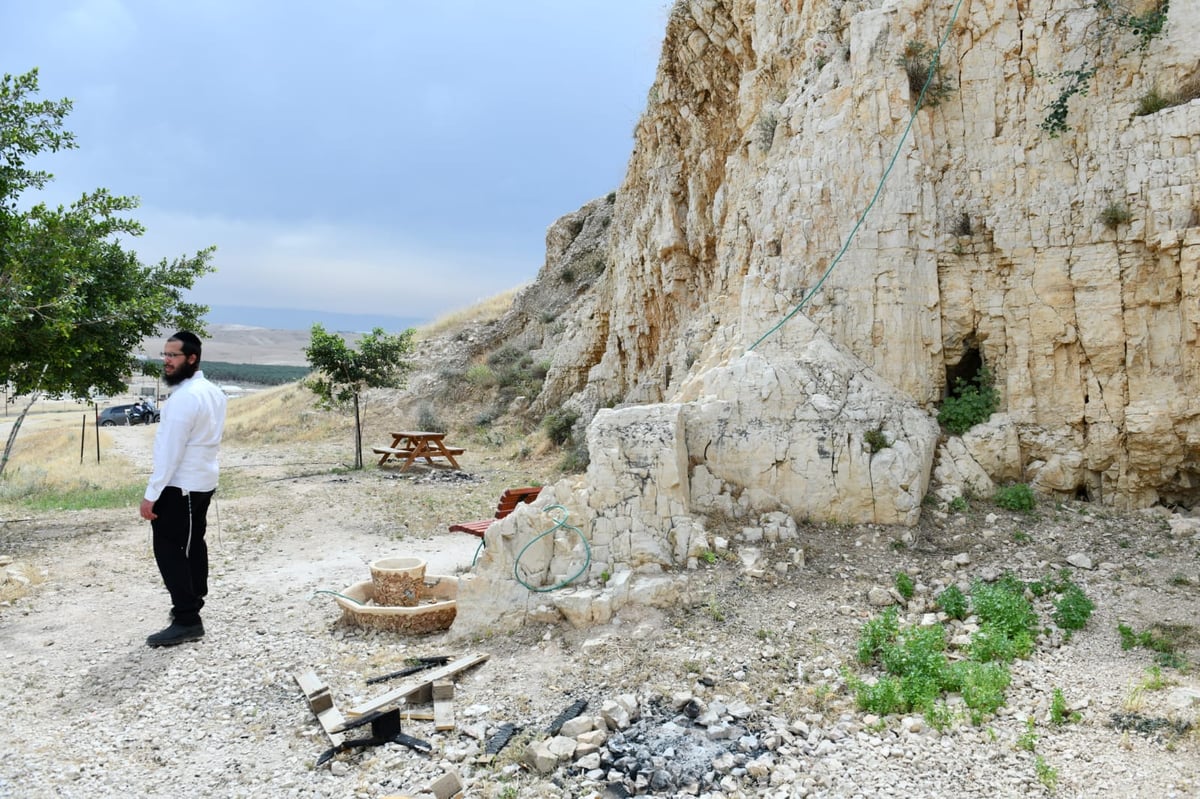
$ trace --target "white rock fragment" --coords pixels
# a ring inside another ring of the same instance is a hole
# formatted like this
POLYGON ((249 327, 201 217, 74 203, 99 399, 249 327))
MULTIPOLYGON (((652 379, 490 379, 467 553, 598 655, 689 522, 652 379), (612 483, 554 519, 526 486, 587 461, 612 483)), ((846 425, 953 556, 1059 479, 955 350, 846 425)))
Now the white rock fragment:
POLYGON ((1074 553, 1066 558, 1067 563, 1077 568, 1085 570, 1091 570, 1095 568, 1093 561, 1090 557, 1082 553, 1074 553))

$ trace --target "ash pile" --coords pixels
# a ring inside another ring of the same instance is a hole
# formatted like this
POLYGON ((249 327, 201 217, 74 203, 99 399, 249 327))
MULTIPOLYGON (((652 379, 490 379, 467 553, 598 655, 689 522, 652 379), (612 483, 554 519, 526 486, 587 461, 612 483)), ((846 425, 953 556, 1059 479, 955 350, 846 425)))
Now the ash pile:
POLYGON ((431 485, 455 485, 478 484, 485 482, 483 477, 459 470, 439 469, 430 469, 425 473, 415 472, 409 478, 414 484, 431 485))
POLYGON ((746 726, 752 711, 744 701, 727 704, 715 699, 707 703, 687 694, 678 694, 670 700, 652 699, 641 705, 633 695, 623 695, 603 703, 598 715, 581 715, 564 723, 551 737, 531 744, 525 753, 525 765, 545 775, 561 768, 577 787, 592 786, 603 796, 612 798, 642 795, 699 795, 713 789, 728 790, 740 784, 764 749, 757 734, 746 726))

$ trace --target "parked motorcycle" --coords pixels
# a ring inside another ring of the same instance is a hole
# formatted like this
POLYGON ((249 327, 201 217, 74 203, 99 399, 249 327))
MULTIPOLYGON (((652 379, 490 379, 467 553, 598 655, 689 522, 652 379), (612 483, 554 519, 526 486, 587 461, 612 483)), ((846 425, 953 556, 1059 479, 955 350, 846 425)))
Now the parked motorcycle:
POLYGON ((128 425, 146 424, 157 423, 160 419, 160 412, 152 402, 148 401, 144 401, 135 405, 127 411, 128 425))

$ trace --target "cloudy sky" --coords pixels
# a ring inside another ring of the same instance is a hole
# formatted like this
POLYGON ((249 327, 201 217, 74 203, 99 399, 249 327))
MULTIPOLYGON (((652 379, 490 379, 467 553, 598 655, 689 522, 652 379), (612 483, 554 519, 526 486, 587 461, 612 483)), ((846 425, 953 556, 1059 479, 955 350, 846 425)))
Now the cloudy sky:
POLYGON ((0 3, 1 71, 17 75, 38 67, 42 98, 74 100, 67 127, 76 133, 80 149, 45 160, 56 179, 42 199, 58 205, 100 186, 141 200, 136 216, 149 230, 130 244, 147 263, 217 245, 217 273, 201 279, 191 299, 215 307, 279 308, 428 320, 534 279, 543 259, 545 230, 556 218, 618 187, 632 148, 632 132, 652 83, 665 29, 669 0, 323 0, 49 0, 0 3))

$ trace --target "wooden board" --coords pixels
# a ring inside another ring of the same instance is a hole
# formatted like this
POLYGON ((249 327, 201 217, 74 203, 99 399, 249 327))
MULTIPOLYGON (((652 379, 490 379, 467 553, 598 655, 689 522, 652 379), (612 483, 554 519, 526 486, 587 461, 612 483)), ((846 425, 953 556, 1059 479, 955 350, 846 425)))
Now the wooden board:
POLYGON ((487 529, 497 520, 493 518, 451 525, 448 529, 452 532, 464 532, 483 538, 487 529))
POLYGON ((412 704, 424 703, 432 700, 432 686, 434 682, 447 678, 487 660, 490 656, 486 654, 475 654, 462 657, 430 672, 426 672, 424 677, 406 682, 392 690, 350 709, 349 713, 355 716, 360 716, 380 709, 388 705, 402 700, 412 704))
POLYGON ((327 685, 321 681, 313 671, 308 671, 294 676, 306 699, 332 744, 335 747, 343 742, 345 735, 341 733, 331 731, 339 728, 345 723, 345 719, 334 703, 331 694, 327 685))
POLYGON ((453 700, 454 692, 454 683, 450 680, 443 679, 433 683, 432 690, 434 713, 434 726, 436 731, 446 731, 454 729, 455 725, 453 700))

